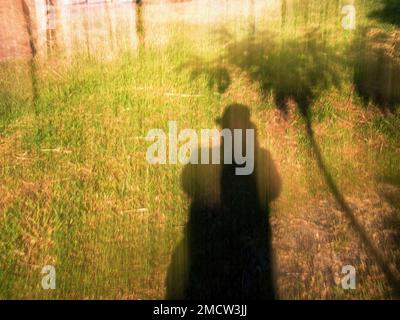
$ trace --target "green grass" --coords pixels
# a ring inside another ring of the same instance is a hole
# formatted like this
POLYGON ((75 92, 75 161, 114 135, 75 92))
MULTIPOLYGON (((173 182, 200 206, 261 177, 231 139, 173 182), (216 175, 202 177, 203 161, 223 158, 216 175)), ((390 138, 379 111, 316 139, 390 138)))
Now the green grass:
MULTIPOLYGON (((144 157, 149 143, 144 139, 149 129, 158 128, 166 130, 170 119, 178 122, 178 128, 214 128, 216 119, 228 104, 236 102, 248 105, 258 126, 261 144, 270 150, 284 182, 281 197, 272 206, 272 218, 281 229, 289 228, 293 219, 307 220, 304 230, 312 234, 319 228, 331 235, 318 246, 305 241, 301 250, 295 254, 282 249, 303 230, 300 224, 284 236, 274 230, 274 243, 281 268, 287 263, 299 272, 311 273, 303 281, 294 281, 282 271, 278 280, 280 298, 375 298, 390 297, 390 287, 372 261, 368 260, 354 232, 342 221, 334 226, 335 203, 317 166, 305 128, 305 119, 297 107, 289 107, 286 118, 278 111, 274 100, 262 96, 257 71, 245 69, 233 63, 226 66, 231 76, 231 83, 223 94, 210 84, 214 74, 206 71, 193 78, 190 67, 181 68, 197 56, 207 63, 218 61, 224 46, 207 30, 177 24, 171 27, 174 31, 168 44, 163 47, 148 45, 137 53, 122 52, 110 61, 104 61, 97 55, 78 52, 70 59, 36 60, 38 95, 33 104, 26 62, 3 62, 0 69, 0 298, 62 299, 67 298, 125 298, 130 299, 163 298, 165 293, 165 277, 173 250, 182 237, 190 203, 181 186, 181 165, 149 165, 144 157), (345 292, 330 279, 340 274, 341 264, 350 260, 359 270, 360 288, 352 293, 345 292), (41 290, 41 268, 48 264, 55 265, 57 273, 57 290, 41 290), (312 259, 319 253, 337 257, 319 266, 312 259), (321 222, 325 213, 333 225, 331 230, 321 222)), ((310 104, 310 117, 315 135, 328 169, 343 193, 350 198, 368 198, 371 190, 376 190, 377 176, 390 176, 398 183, 399 143, 399 113, 384 116, 375 105, 364 107, 353 88, 351 70, 345 67, 341 72, 342 83, 340 87, 328 86, 316 89, 316 97, 310 104)), ((328 45, 344 53, 350 47, 353 36, 344 33, 332 15, 325 17, 312 0, 314 6, 308 27, 301 17, 288 17, 289 23, 282 30, 279 23, 273 25, 281 42, 299 39, 318 24, 326 28, 328 45)), ((247 21, 227 23, 226 28, 232 32, 232 39, 239 43, 248 37, 247 21)), ((379 232, 379 217, 373 216, 376 211, 367 206, 358 213, 360 218, 372 223, 369 232, 379 232)), ((398 262, 398 248, 378 243, 385 255, 394 263, 398 262)), ((276 55, 278 62, 287 65, 296 54, 297 46, 281 61, 276 55)), ((313 76, 315 67, 310 61, 304 64, 304 74, 313 76)), ((394 223, 389 227, 398 233, 398 224, 394 223)), ((275 89, 280 86, 278 81, 271 86, 275 89)), ((357 208, 357 200, 351 204, 357 208)))

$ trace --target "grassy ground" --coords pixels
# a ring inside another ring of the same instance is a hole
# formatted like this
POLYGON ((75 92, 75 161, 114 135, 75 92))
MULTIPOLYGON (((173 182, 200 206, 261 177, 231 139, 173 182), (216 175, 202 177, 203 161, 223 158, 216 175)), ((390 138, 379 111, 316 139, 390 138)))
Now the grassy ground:
MULTIPOLYGON (((307 17, 288 14, 287 23, 271 22, 252 30, 248 21, 230 22, 215 30, 177 24, 171 27, 171 41, 165 46, 147 44, 137 52, 122 52, 111 61, 102 61, 96 54, 78 53, 76 58, 35 60, 33 69, 24 61, 0 62, 0 298, 117 298, 130 299, 163 298, 165 293, 165 276, 174 248, 181 238, 190 203, 180 184, 181 165, 151 165, 146 162, 147 132, 153 128, 167 129, 168 121, 176 120, 179 128, 215 128, 215 120, 229 103, 243 103, 251 108, 253 121, 258 125, 261 145, 270 151, 283 181, 282 194, 272 205, 273 247, 275 251, 278 292, 280 298, 396 298, 392 283, 360 234, 360 229, 351 224, 339 198, 329 186, 327 176, 331 177, 344 200, 392 273, 397 277, 400 266, 400 115, 396 103, 384 104, 370 96, 363 95, 353 76, 355 62, 362 60, 352 49, 365 26, 372 26, 390 36, 386 41, 397 41, 396 27, 366 17, 364 10, 360 10, 360 24, 355 31, 344 31, 333 14, 317 11, 317 2, 310 1, 313 15, 307 17), (341 287, 341 267, 347 264, 355 265, 357 272, 357 290, 344 291, 341 287), (41 290, 42 266, 55 265, 57 273, 57 290, 41 290), (32 75, 35 79, 38 94, 32 98, 32 75), (319 162, 313 139, 318 146, 324 165, 319 162), (309 122, 312 128, 313 138, 308 129, 309 122)), ((366 44, 372 37, 367 33, 362 39, 366 44)), ((396 68, 396 50, 392 66, 396 68)))

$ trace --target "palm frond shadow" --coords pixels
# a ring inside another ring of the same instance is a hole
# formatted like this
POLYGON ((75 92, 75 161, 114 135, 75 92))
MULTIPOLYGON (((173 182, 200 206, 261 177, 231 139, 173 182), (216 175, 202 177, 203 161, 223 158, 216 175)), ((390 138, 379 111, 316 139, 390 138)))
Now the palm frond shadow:
POLYGON ((393 113, 400 104, 400 33, 396 32, 390 34, 379 29, 373 28, 362 28, 357 34, 351 48, 354 69, 353 81, 357 92, 362 99, 365 105, 372 103, 378 107, 384 113, 393 113))
POLYGON ((382 5, 380 9, 375 10, 371 12, 370 17, 376 19, 381 22, 386 23, 388 23, 396 26, 400 26, 400 2, 397 0, 382 0, 382 5))

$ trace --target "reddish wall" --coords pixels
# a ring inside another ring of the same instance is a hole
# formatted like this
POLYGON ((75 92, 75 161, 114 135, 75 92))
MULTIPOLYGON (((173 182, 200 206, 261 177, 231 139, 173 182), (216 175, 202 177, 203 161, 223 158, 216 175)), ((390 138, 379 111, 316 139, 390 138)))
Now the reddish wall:
MULTIPOLYGON (((27 28, 26 20, 22 3, 23 0, 0 0, 0 60, 15 57, 20 57, 29 56, 31 53, 27 28)), ((34 4, 35 0, 24 0, 29 11, 32 17, 34 16, 34 4)), ((34 33, 34 25, 31 26, 34 33)))

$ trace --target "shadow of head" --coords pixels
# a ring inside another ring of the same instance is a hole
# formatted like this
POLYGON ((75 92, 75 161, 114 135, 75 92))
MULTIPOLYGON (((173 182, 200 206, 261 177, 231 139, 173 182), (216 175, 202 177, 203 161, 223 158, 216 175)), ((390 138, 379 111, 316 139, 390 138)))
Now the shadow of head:
POLYGON ((223 129, 227 128, 231 130, 238 129, 243 129, 241 130, 250 129, 255 129, 255 126, 253 122, 251 122, 250 115, 250 111, 248 107, 244 105, 240 104, 231 104, 226 107, 224 111, 222 116, 216 119, 216 123, 223 129))

